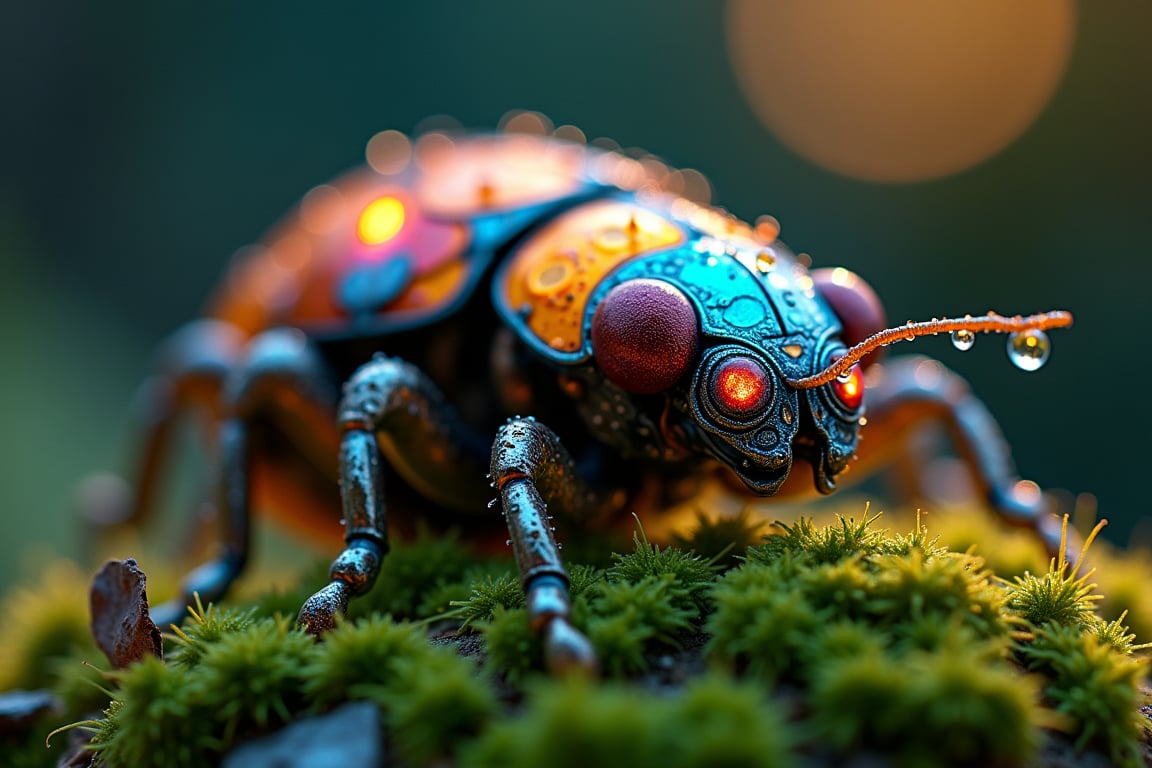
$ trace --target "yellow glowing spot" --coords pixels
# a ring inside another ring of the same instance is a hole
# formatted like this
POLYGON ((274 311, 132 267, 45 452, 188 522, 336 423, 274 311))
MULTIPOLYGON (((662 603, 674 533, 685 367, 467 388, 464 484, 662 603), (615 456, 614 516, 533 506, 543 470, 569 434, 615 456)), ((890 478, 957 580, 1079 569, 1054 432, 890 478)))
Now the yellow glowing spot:
POLYGON ((1077 10, 1073 0, 974 0, 960 3, 923 0, 822 0, 813 3, 784 0, 728 0, 727 42, 734 70, 744 94, 762 121, 788 146, 814 163, 848 176, 876 181, 905 182, 935 178, 967 169, 999 152, 1026 130, 1049 101, 1063 75, 1073 47, 1077 10))
POLYGON ((801 355, 804 349, 799 345, 793 344, 791 345, 787 345, 783 347, 783 351, 790 357, 797 360, 801 355))
POLYGON ((395 197, 387 196, 372 201, 362 212, 358 224, 357 232, 360 240, 367 245, 379 245, 393 238, 401 230, 405 219, 405 212, 403 203, 395 197))

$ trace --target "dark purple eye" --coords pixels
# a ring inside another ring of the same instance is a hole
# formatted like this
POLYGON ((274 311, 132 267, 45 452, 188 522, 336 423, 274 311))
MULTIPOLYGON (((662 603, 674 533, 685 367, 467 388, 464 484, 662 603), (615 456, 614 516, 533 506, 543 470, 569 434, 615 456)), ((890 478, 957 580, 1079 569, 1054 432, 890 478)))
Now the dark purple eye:
MULTIPOLYGON (((871 287, 861 277, 846 269, 837 267, 813 270, 811 274, 816 290, 831 307, 843 327, 842 339, 850 348, 887 327, 885 310, 879 298, 871 287)), ((881 353, 879 350, 864 357, 860 365, 865 369, 878 360, 881 353)))
POLYGON ((694 361, 697 346, 698 320, 692 304, 680 290, 665 281, 653 279, 635 279, 621 283, 610 290, 597 308, 592 322, 591 335, 595 359, 607 377, 626 391, 641 394, 657 393, 666 390, 682 378, 694 361))

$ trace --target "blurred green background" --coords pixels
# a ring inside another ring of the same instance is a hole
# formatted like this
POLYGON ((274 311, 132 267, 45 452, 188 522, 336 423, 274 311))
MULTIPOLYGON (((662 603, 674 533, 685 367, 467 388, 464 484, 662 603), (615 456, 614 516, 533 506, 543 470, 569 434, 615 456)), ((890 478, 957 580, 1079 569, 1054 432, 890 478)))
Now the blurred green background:
POLYGON ((1145 0, 1097 0, 1077 6, 1072 54, 1054 97, 1018 139, 987 161, 943 179, 907 184, 869 183, 828 172, 785 147, 757 117, 734 75, 725 32, 726 5, 698 0, 588 0, 580 3, 508 2, 250 3, 89 3, 78 0, 24 1, 0 7, 0 459, 0 588, 44 551, 75 551, 79 530, 70 515, 75 484, 89 470, 123 468, 128 444, 127 405, 158 341, 198 312, 234 250, 254 240, 309 189, 362 160, 365 141, 382 128, 410 129, 429 114, 447 113, 469 126, 492 127, 509 108, 530 108, 627 146, 644 146, 675 165, 700 169, 712 180, 715 201, 747 219, 769 211, 783 223, 783 239, 822 265, 845 264, 866 276, 884 298, 893 321, 951 313, 1072 309, 1076 328, 1054 334, 1053 358, 1042 371, 1027 375, 1008 365, 1000 339, 984 339, 962 357, 942 338, 922 341, 917 351, 938 356, 968 377, 1001 421, 1023 475, 1045 486, 1095 494, 1114 540, 1123 541, 1149 511, 1143 450, 1149 435, 1149 358, 1140 329, 1148 326, 1150 254, 1145 228, 1152 219, 1152 6, 1145 0))

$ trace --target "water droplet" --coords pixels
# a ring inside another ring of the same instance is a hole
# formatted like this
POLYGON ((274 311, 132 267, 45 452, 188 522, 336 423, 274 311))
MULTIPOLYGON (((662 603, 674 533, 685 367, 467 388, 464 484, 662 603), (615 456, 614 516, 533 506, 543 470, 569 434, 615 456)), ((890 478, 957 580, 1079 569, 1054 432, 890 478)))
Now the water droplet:
POLYGON ((513 542, 512 541, 511 539, 507 539, 505 543, 506 546, 511 546, 513 542))
POLYGON ((1047 336, 1043 331, 1035 329, 1010 334, 1007 344, 1007 352, 1012 363, 1021 369, 1029 372, 1037 370, 1045 364, 1051 351, 1051 345, 1047 336))
POLYGON ((493 499, 488 502, 487 506, 489 509, 493 508, 497 505, 498 501, 497 499, 493 499))
POLYGON ((975 342, 975 335, 971 330, 961 329, 951 333, 951 340, 954 347, 961 351, 966 351, 971 349, 975 342))
POLYGON ((836 381, 842 384, 846 384, 850 382, 853 376, 853 368, 850 367, 836 377, 836 381))

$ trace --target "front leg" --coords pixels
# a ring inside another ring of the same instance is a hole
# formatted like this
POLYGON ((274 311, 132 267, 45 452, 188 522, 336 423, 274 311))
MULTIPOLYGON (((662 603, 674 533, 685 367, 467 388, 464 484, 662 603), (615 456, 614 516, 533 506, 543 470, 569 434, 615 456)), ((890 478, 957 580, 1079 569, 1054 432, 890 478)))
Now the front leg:
POLYGON ((368 592, 376 582, 388 544, 384 488, 384 467, 388 463, 425 497, 447 507, 481 510, 488 495, 484 467, 485 453, 481 441, 460 422, 430 379, 418 368, 400 360, 380 356, 358 369, 345 387, 339 411, 339 427, 341 432, 340 471, 346 546, 330 567, 330 583, 306 601, 298 617, 298 626, 316 636, 334 627, 338 615, 345 613, 350 599, 368 592))
POLYGON ((557 513, 570 519, 595 507, 595 497, 574 470, 574 463, 551 429, 530 418, 515 418, 500 428, 493 445, 491 457, 491 477, 500 497, 526 599, 529 622, 533 631, 543 636, 546 662, 551 672, 560 674, 572 671, 595 672, 598 664, 590 642, 572 626, 568 575, 561 558, 548 508, 549 503, 557 513))
MULTIPOLYGON (((1051 512, 1046 501, 1033 484, 1021 482, 1011 457, 1010 449, 996 421, 985 405, 972 394, 966 382, 943 365, 929 358, 913 356, 897 358, 878 367, 876 374, 870 374, 867 398, 867 426, 862 435, 858 456, 864 472, 890 462, 892 454, 907 445, 913 434, 927 424, 936 423, 946 428, 978 491, 1002 520, 1009 524, 1034 530, 1052 557, 1059 556, 1062 528, 1061 520, 1051 512)), ((1066 558, 1073 564, 1079 555, 1079 543, 1070 531, 1066 558)))

